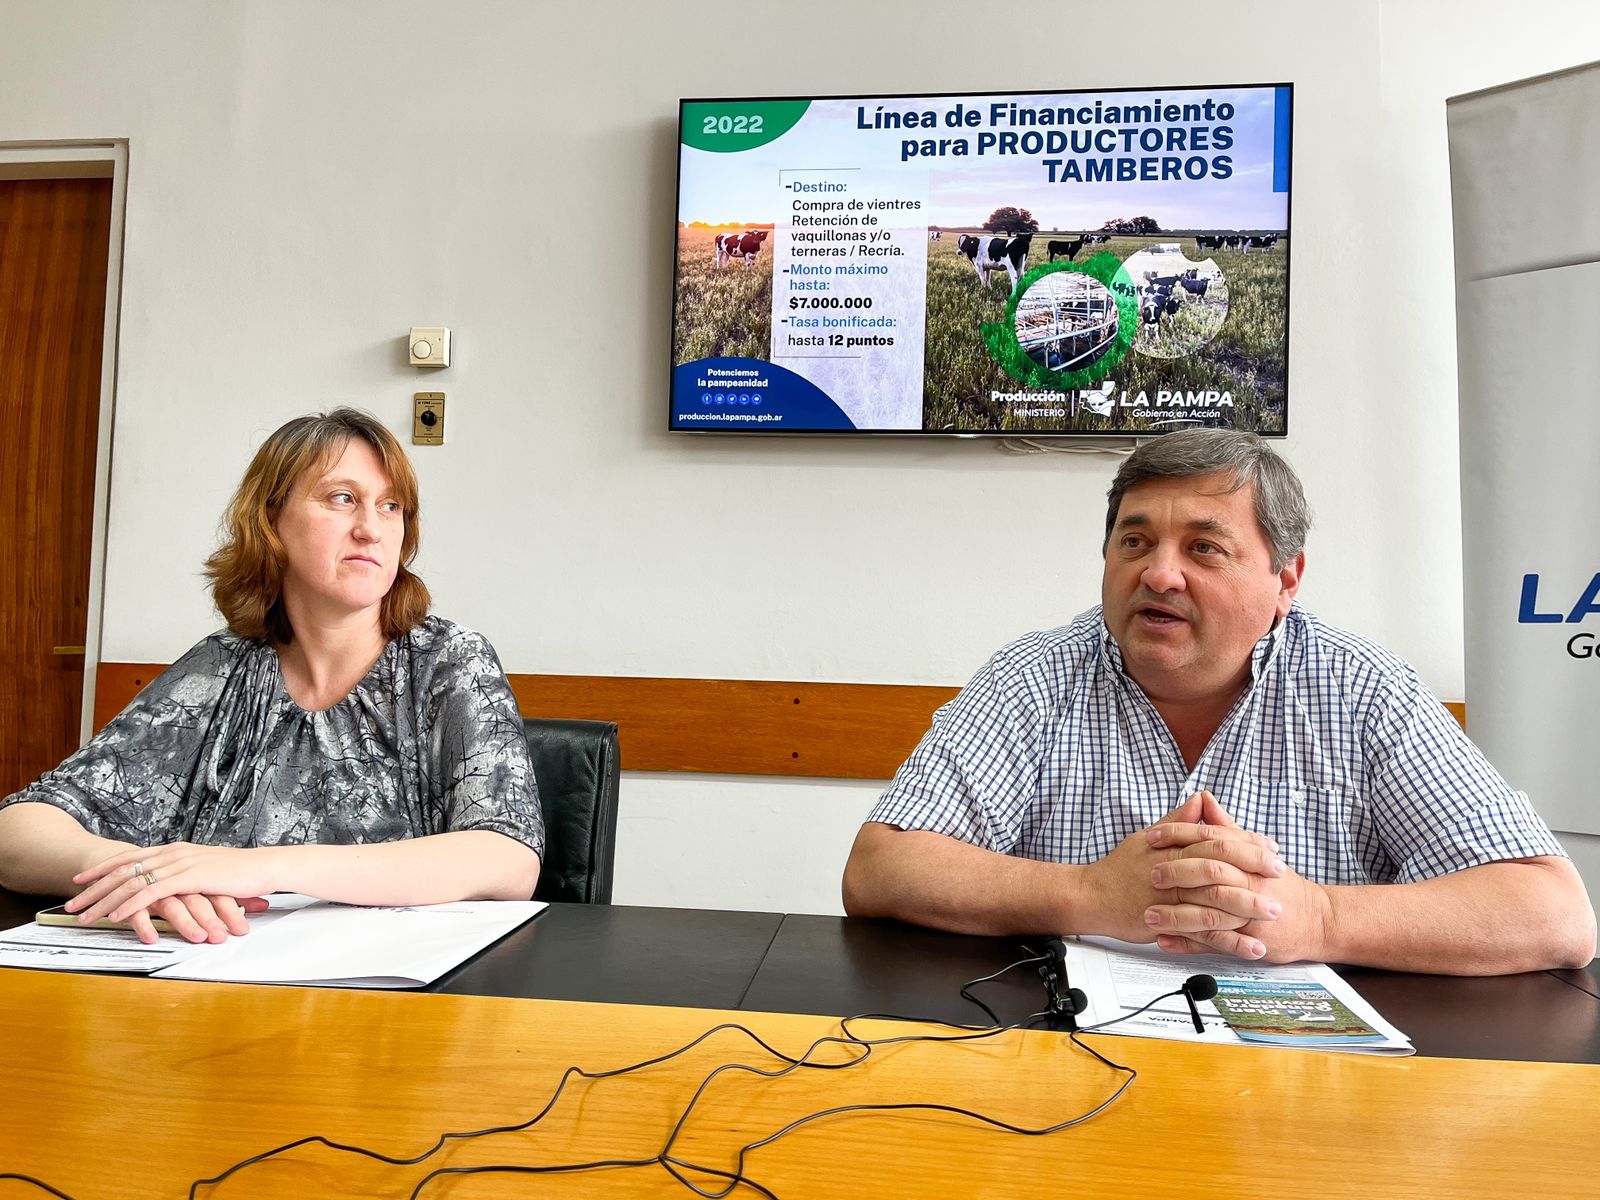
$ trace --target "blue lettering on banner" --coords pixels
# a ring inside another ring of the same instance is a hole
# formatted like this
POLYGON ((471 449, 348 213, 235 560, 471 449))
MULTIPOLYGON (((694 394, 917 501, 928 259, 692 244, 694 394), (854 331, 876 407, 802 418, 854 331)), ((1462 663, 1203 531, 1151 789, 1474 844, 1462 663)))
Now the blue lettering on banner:
POLYGON ((1600 615, 1600 573, 1596 573, 1585 590, 1564 618, 1559 612, 1537 612, 1537 596, 1540 580, 1539 574, 1524 574, 1518 616, 1518 623, 1578 623, 1593 615, 1600 615))
POLYGON ((1558 623, 1562 621, 1561 615, 1556 613, 1539 613, 1535 611, 1539 578, 1538 574, 1524 574, 1518 618, 1518 623, 1558 623))
POLYGON ((1591 615, 1600 614, 1600 573, 1596 573, 1584 594, 1573 607, 1567 619, 1569 623, 1576 623, 1591 615))

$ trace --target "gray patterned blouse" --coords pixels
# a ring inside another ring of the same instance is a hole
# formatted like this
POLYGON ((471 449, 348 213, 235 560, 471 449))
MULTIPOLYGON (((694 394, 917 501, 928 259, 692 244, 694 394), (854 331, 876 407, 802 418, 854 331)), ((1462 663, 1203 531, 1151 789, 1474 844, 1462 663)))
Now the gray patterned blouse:
POLYGON ((306 712, 286 693, 275 649, 221 630, 203 640, 157 678, 89 744, 29 787, 0 802, 46 802, 67 811, 92 833, 145 846, 179 840, 229 846, 377 843, 458 830, 496 830, 543 854, 544 834, 536 786, 518 707, 493 649, 481 635, 430 615, 410 632, 390 642, 367 675, 347 697, 323 712, 306 712))

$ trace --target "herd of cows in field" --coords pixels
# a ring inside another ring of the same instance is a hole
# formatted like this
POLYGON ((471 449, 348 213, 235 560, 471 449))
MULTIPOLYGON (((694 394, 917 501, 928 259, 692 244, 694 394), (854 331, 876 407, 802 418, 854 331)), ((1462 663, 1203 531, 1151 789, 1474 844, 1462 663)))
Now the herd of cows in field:
POLYGON ((1159 338, 1161 321, 1177 313, 1183 300, 1192 299, 1196 301, 1203 300, 1212 280, 1211 276, 1202 276, 1196 267, 1183 272, 1163 275, 1156 271, 1143 271, 1144 284, 1140 290, 1140 318, 1143 325, 1153 327, 1153 336, 1159 338))
MULTIPOLYGON (((1184 299, 1203 300, 1214 276, 1201 274, 1197 267, 1182 272, 1166 274, 1145 270, 1139 292, 1140 322, 1152 328, 1152 336, 1159 337, 1162 321, 1178 312, 1184 299)), ((958 235, 957 248, 973 265, 982 286, 988 288, 994 275, 1004 270, 1014 289, 1026 268, 1033 234, 1026 233, 1008 237, 1000 235, 958 235)), ((1090 234, 1066 242, 1048 241, 1046 246, 1052 263, 1063 253, 1070 260, 1091 239, 1108 240, 1107 236, 1090 234)), ((1259 248, 1270 250, 1278 238, 1270 236, 1247 240, 1263 243, 1259 248)))
MULTIPOLYGON (((1033 233, 1007 235, 957 234, 957 250, 973 265, 982 286, 988 289, 993 277, 1004 271, 1014 289, 1026 269, 1033 233)), ((1168 275, 1145 270, 1139 292, 1140 319, 1159 338, 1162 320, 1177 313, 1184 299, 1203 300, 1212 277, 1193 269, 1168 275)), ((717 235, 715 239, 715 262, 718 270, 738 260, 746 270, 756 262, 769 230, 749 230, 742 232, 717 235)), ((1225 250, 1272 252, 1281 235, 1214 234, 1194 236, 1197 252, 1225 250)), ((1108 242, 1112 234, 1087 233, 1068 239, 1046 241, 1049 263, 1062 257, 1071 262, 1084 247, 1108 242)), ((929 240, 941 240, 942 230, 930 229, 929 240)))
MULTIPOLYGON (((987 284, 990 271, 1006 266, 1014 286, 1026 257, 1033 233, 1016 235, 958 235, 958 248, 977 268, 980 279, 987 284)), ((753 265, 769 232, 765 230, 748 230, 743 232, 717 235, 714 241, 715 264, 719 270, 737 260, 747 268, 753 265)), ((1208 250, 1272 251, 1281 235, 1216 234, 1194 236, 1198 253, 1208 250)), ((1055 263, 1060 256, 1071 262, 1084 247, 1108 243, 1112 235, 1105 233, 1086 233, 1070 239, 1047 241, 1048 262, 1055 263)), ((941 240, 942 230, 930 230, 930 240, 941 240)))
POLYGON ((1277 234, 1263 235, 1222 234, 1217 235, 1196 235, 1197 251, 1229 249, 1247 253, 1252 249, 1271 252, 1281 236, 1277 234))

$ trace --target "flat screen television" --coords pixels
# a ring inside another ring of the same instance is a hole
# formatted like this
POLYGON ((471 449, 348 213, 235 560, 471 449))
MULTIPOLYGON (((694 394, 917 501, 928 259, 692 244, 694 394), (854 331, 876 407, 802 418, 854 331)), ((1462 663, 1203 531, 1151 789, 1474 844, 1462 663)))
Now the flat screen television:
POLYGON ((1125 437, 1205 424, 1283 436, 1287 431, 1288 277, 1292 88, 1289 84, 1048 92, 681 101, 670 430, 707 432, 1125 437))

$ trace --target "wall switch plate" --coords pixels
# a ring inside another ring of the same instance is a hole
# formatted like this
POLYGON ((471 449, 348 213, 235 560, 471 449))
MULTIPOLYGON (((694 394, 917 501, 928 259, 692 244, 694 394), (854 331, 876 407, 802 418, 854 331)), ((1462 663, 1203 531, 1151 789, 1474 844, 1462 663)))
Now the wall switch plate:
POLYGON ((441 327, 411 327, 408 339, 408 353, 410 365, 425 366, 448 366, 450 362, 450 329, 441 327))
POLYGON ((414 416, 412 440, 414 445, 442 445, 444 441, 444 423, 446 394, 442 392, 421 392, 414 394, 414 416))

